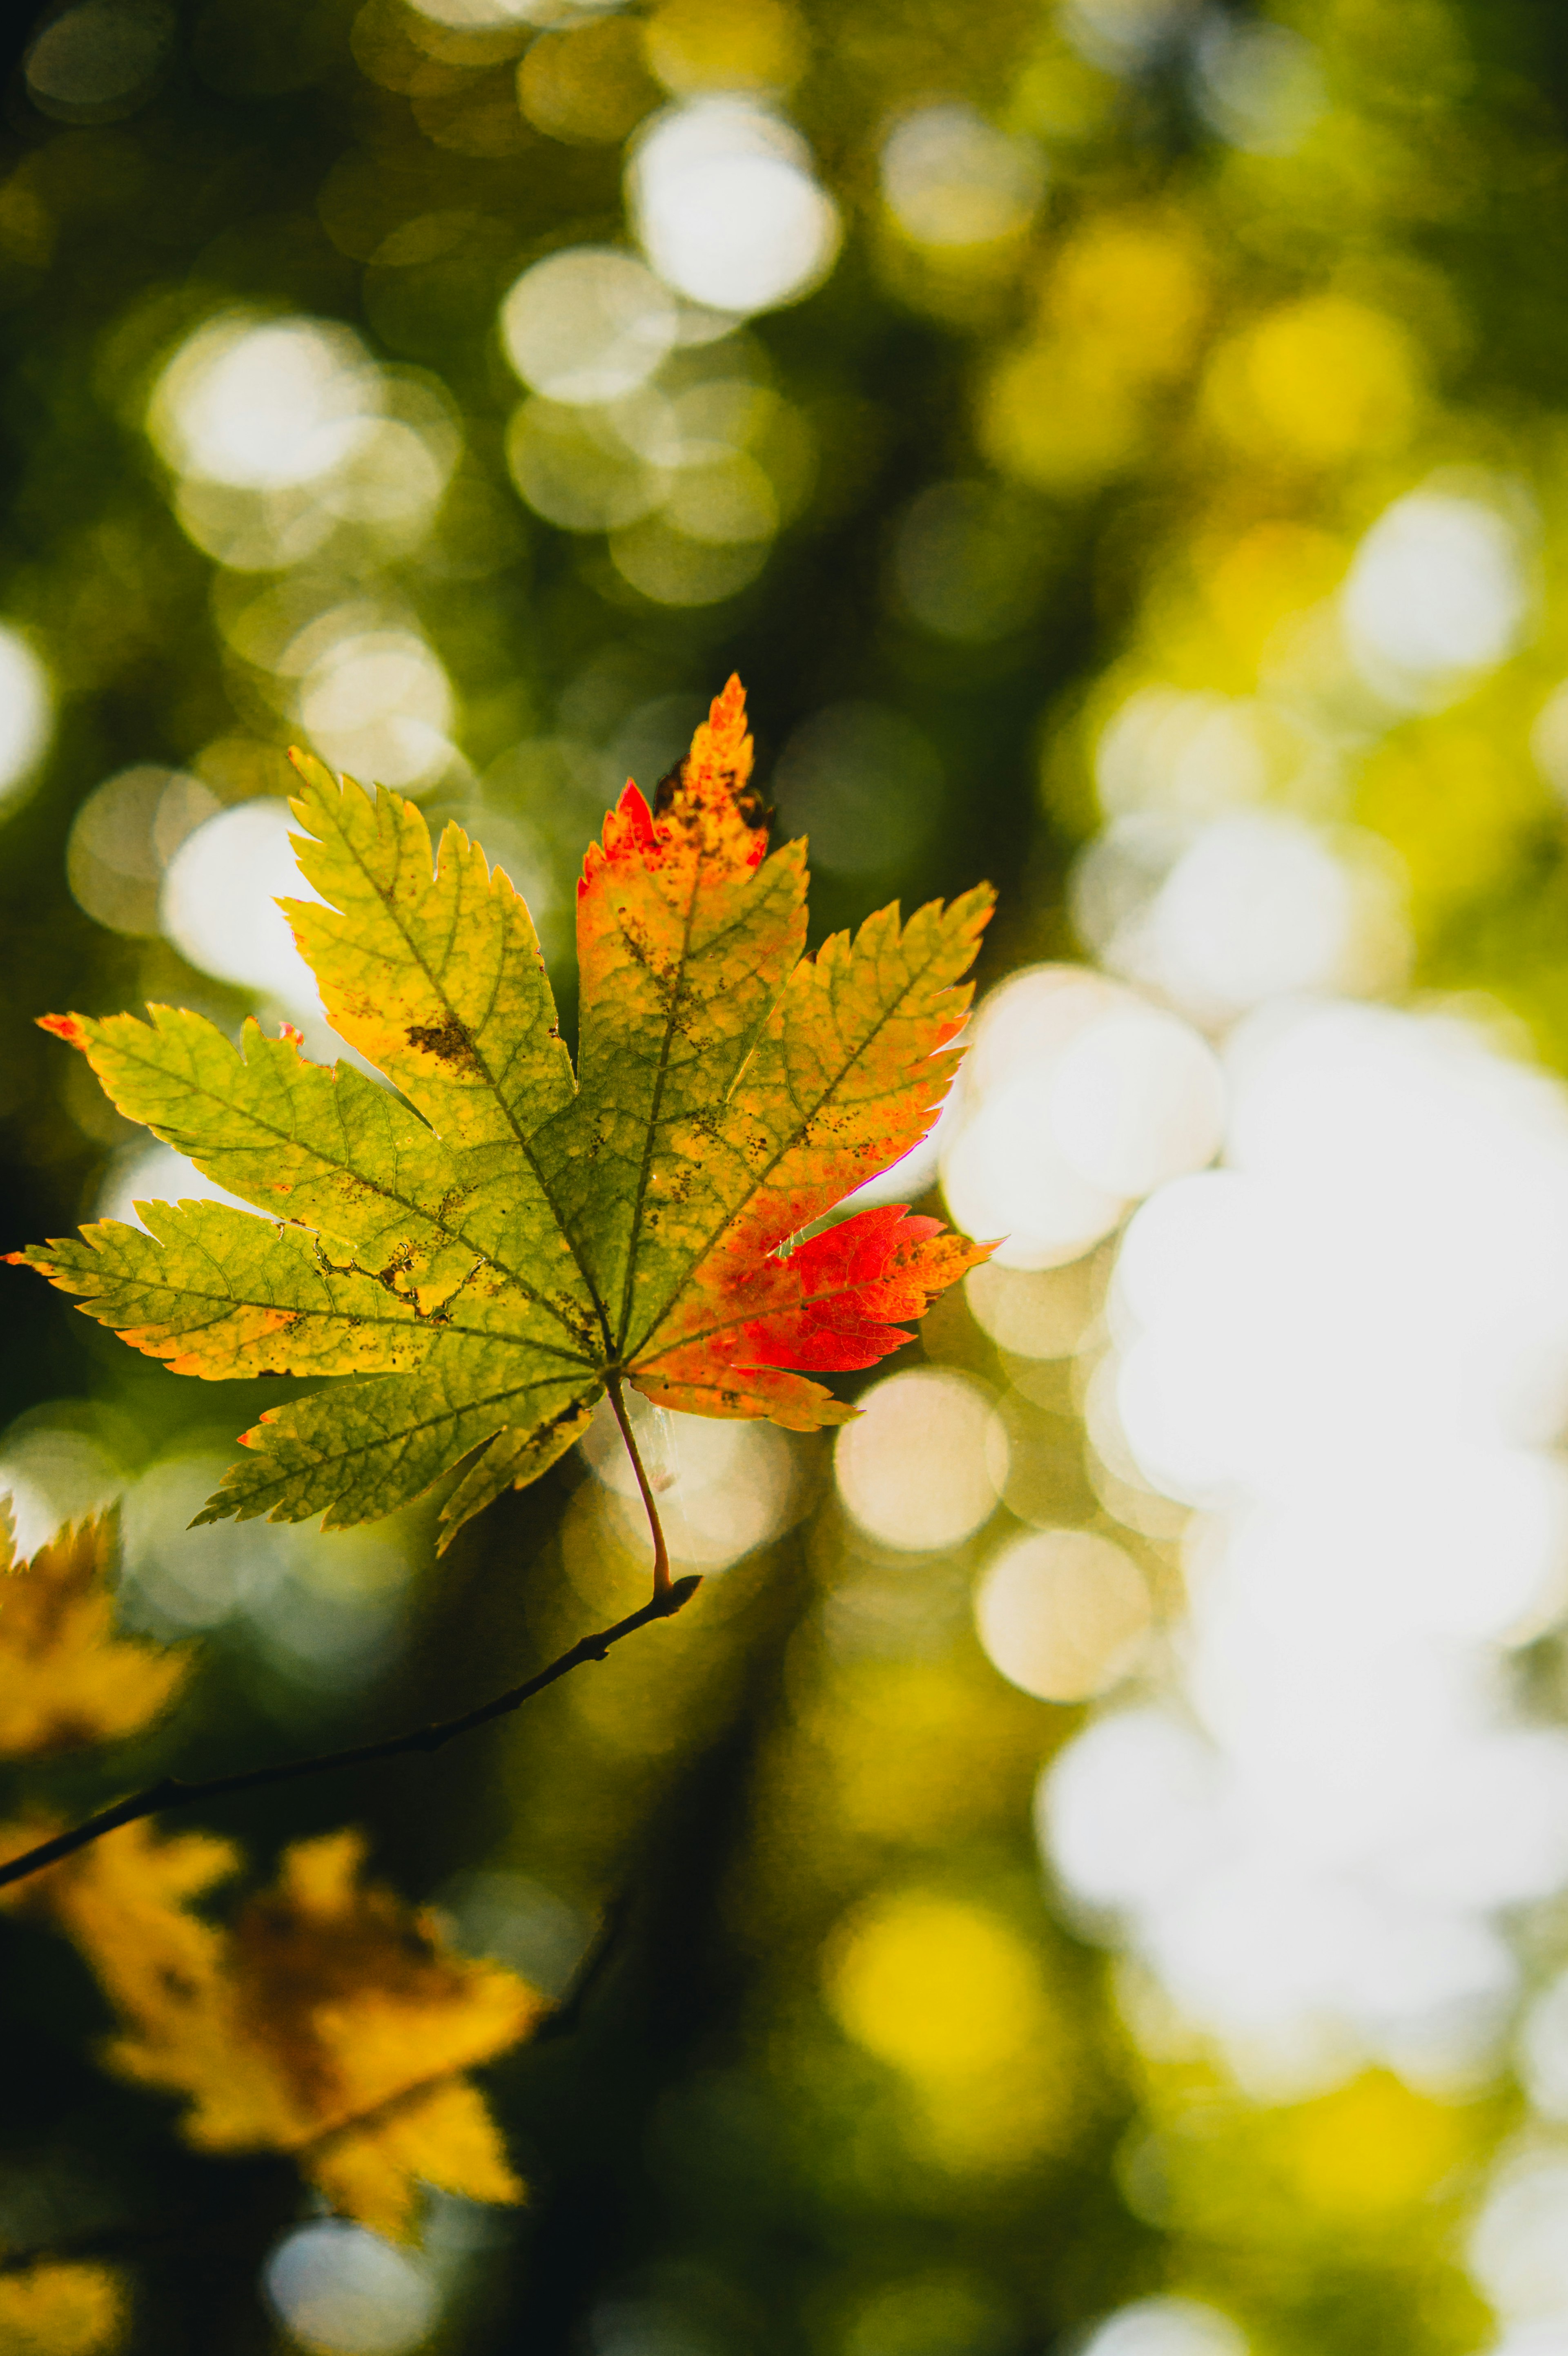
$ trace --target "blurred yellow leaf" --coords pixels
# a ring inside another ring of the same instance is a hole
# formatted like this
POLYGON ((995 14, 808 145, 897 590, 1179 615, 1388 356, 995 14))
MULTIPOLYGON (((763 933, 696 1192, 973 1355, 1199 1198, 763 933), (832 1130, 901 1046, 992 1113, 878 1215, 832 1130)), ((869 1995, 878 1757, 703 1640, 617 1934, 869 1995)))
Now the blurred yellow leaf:
MULTIPOLYGON (((0 1587, 0 1756, 22 1757, 129 1735, 144 1726, 162 1710, 190 1672, 189 1649, 164 1649, 113 1635, 113 1603, 105 1577, 114 1541, 112 1519, 101 1516, 59 1533, 0 1587)), ((11 1568, 9 1524, 6 1520, 0 1565, 11 1568)))
POLYGON ((110 2268, 91 2264, 43 2263, 15 2273, 0 2275, 0 2344, 9 2356, 107 2356, 122 2345, 128 2317, 127 2305, 117 2276, 110 2268))
POLYGON ((247 1901, 227 1928, 188 1912, 188 1901, 233 1871, 240 1860, 233 1845, 202 1833, 163 1840, 137 1823, 20 1886, 16 1902, 50 1916, 86 1955, 121 2019, 104 2058, 118 2074, 188 2098, 182 2132, 204 2151, 285 2151, 343 2212, 392 2238, 409 2234, 417 2180, 484 2202, 523 2198, 481 2096, 458 2073, 514 2044, 539 2017, 546 2001, 509 1970, 451 1953, 431 1915, 411 1910, 389 1889, 361 1879, 362 1837, 346 1830, 294 1845, 284 1854, 276 1883, 247 1901))

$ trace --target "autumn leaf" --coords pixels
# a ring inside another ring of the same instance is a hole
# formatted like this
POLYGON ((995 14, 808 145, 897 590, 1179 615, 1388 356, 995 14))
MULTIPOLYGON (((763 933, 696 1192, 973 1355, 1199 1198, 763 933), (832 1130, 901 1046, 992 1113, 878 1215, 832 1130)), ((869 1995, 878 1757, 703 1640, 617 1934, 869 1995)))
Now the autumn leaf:
POLYGON ((372 796, 299 755, 300 868, 320 899, 284 903, 334 1027, 393 1084, 384 1088, 351 1066, 321 1066, 248 1022, 237 1047, 198 1014, 154 1006, 150 1019, 47 1017, 45 1025, 83 1050, 114 1104, 268 1218, 209 1202, 143 1206, 147 1232, 109 1221, 20 1254, 135 1346, 188 1375, 346 1375, 347 1382, 265 1414, 203 1515, 358 1522, 393 1510, 471 1458, 443 1511, 449 1535, 504 1488, 532 1481, 580 1434, 608 1383, 696 1413, 816 1430, 854 1413, 809 1375, 867 1367, 910 1337, 904 1325, 987 1250, 895 1210, 863 1213, 802 1244, 795 1240, 925 1135, 950 1084, 971 964, 992 898, 983 887, 901 920, 892 906, 806 958, 805 844, 769 851, 739 681, 732 680, 652 808, 630 784, 587 855, 577 898, 581 1054, 574 1076, 528 910, 508 880, 453 823, 434 853, 419 809, 382 788, 372 796))
POLYGON ((545 1999, 501 1965, 460 1957, 444 1944, 436 1922, 361 1876, 363 1841, 351 1830, 301 1842, 285 1851, 276 1884, 246 1901, 228 1927, 209 1922, 191 1906, 237 1869, 240 1853, 228 1841, 199 1832, 162 1839, 137 1823, 21 1884, 6 1902, 53 1921, 84 1954, 119 2020, 103 2059, 120 2076, 186 2098, 180 2130, 201 2151, 286 2153, 339 2211, 394 2238, 410 2233, 419 2182, 487 2203, 523 2198, 482 2096, 463 2073, 515 2044, 545 2010, 545 1999))
POLYGON ((122 2344, 128 2321, 128 2305, 117 2276, 111 2268, 96 2264, 48 2261, 0 2274, 0 2345, 9 2356, 111 2356, 122 2344))
POLYGON ((106 1580, 115 1541, 112 1518, 99 1517, 61 1531, 23 1564, 12 1564, 9 1513, 0 1524, 0 1567, 12 1574, 0 1580, 0 1758, 35 1757, 73 1746, 124 1737, 140 1730, 159 1714, 187 1677, 191 1664, 188 1648, 165 1649, 113 1634, 114 1604, 106 1580))

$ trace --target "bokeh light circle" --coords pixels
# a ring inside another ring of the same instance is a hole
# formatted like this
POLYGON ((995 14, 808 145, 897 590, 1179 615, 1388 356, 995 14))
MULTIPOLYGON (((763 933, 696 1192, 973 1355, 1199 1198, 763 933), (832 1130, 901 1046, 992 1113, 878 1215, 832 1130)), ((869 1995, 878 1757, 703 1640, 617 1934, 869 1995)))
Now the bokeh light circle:
POLYGON ((286 1006, 315 1003, 315 980, 294 946, 288 921, 275 903, 280 896, 316 897, 301 876, 290 839, 293 815, 283 800, 263 798, 223 810, 195 830, 174 855, 165 878, 161 904, 161 926, 176 949, 199 969, 239 986, 273 994, 286 1006))
POLYGON ((941 1157, 944 1191, 955 1221, 972 1235, 1000 1242, 995 1258, 1001 1267, 1041 1269, 1072 1262, 1113 1230, 1132 1200, 1212 1159, 1221 1141, 1224 1089, 1208 1044, 1179 1018, 1083 967, 1030 968, 1013 977, 981 1007, 963 1078, 963 1094, 941 1157))
POLYGON ((52 15, 34 37, 23 61, 27 96, 41 113, 57 121, 82 125, 117 122, 136 112, 155 91, 172 54, 179 20, 169 0, 80 0, 52 15))
POLYGON ((54 716, 53 697, 48 670, 27 639, 12 626, 0 622, 0 810, 29 787, 52 739, 54 716))
POLYGON ((1496 2309, 1510 2320, 1526 2324, 1538 2319, 1558 2323, 1568 2311, 1568 2155, 1543 2150, 1538 2154, 1521 2153, 1499 2168, 1471 2233, 1467 2260, 1480 2289, 1496 2309))
POLYGON ((1137 1665, 1151 1623, 1152 1604, 1144 1578, 1125 1550, 1094 1532, 1058 1529, 1021 1537, 1002 1549, 988 1565, 976 1591, 975 1609, 979 1641, 994 1666, 1015 1686, 1042 1700, 1072 1703, 1103 1693, 1137 1665))
POLYGON ((942 102, 919 108, 894 122, 882 145, 880 169, 883 198, 894 219, 911 240, 935 247, 963 247, 999 240, 1026 227, 1039 202, 1045 180, 1042 156, 1033 143, 1009 136, 991 124, 973 107, 960 102, 942 102))
POLYGON ((296 2339, 340 2356, 402 2356, 424 2343, 439 2314, 440 2299, 431 2275, 416 2257, 362 2227, 335 2217, 296 2227, 273 2251, 263 2268, 262 2284, 267 2301, 280 2323, 296 2339))
POLYGON ((182 841, 219 808, 216 798, 197 777, 153 765, 137 765, 104 781, 78 809, 66 847, 67 875, 74 898, 89 916, 110 929, 131 935, 154 935, 159 930, 159 894, 162 874, 182 841))
POLYGON ((861 1398, 859 1418, 841 1430, 834 1454, 838 1490, 851 1516, 869 1537, 899 1551, 932 1551, 959 1544, 989 1518, 1006 1478, 1005 1460, 998 1463, 989 1397, 976 1382, 946 1370, 917 1369, 883 1379, 861 1398))
POLYGON ((1112 1012, 1083 1031, 1065 1049, 1056 1068, 1051 1098, 1054 1140, 1071 1165, 1092 1182, 1127 1198, 1145 1194, 1171 1179, 1204 1166, 1219 1149, 1223 1123, 1224 1090, 1219 1064, 1207 1044, 1190 1026, 1160 1009, 1137 1007, 1112 1012))
POLYGON ((1346 584, 1342 606, 1351 648, 1373 684, 1396 701, 1419 705, 1448 700, 1476 673, 1502 662, 1519 646, 1528 617, 1531 595, 1517 530, 1499 507, 1478 498, 1431 487, 1409 494, 1386 509, 1361 542, 1346 584))
POLYGON ((1082 2356, 1247 2356, 1248 2344, 1243 2332, 1229 2318, 1209 2305, 1183 2297, 1160 2297, 1135 2302, 1101 2322, 1083 2343, 1082 2356))
POLYGON ((654 268, 670 288, 718 311, 743 316, 799 300, 827 278, 837 256, 841 232, 837 208, 815 177, 806 142, 786 122, 764 108, 736 98, 702 99, 658 116, 635 140, 627 168, 627 193, 635 232, 654 268))
POLYGON ((176 470, 232 489, 272 491, 315 483, 344 464, 370 431, 383 406, 379 380, 357 335, 336 322, 298 317, 267 320, 236 310, 212 318, 186 341, 156 382, 148 412, 148 430, 162 454, 176 470))
POLYGON ((417 792, 442 776, 456 757, 449 736, 455 718, 455 698, 445 669, 421 635, 408 628, 389 628, 345 636, 327 645, 301 679, 296 703, 304 728, 329 766, 407 793, 417 792))
POLYGON ((677 340, 678 308, 662 282, 635 257, 612 248, 584 246, 552 255, 534 264, 519 277, 501 305, 500 329, 507 354, 523 382, 553 401, 568 404, 603 402, 637 389, 656 371, 677 340))

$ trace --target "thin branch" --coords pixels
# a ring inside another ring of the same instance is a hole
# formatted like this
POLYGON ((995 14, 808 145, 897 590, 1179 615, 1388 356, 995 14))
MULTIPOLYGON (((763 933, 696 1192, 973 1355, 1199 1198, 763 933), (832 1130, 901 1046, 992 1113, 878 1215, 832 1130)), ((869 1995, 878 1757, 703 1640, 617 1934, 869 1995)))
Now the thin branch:
POLYGON ((669 1556, 652 1487, 637 1448, 619 1376, 611 1373, 606 1378, 606 1386, 613 1410, 629 1455, 650 1524, 655 1553, 653 1570, 656 1601, 671 1590, 669 1556))
POLYGON ((665 1583, 646 1604, 604 1631, 586 1636, 535 1676, 458 1717, 368 1744, 196 1782, 169 1777, 98 1813, 75 1827, 52 1837, 0 1866, 0 1887, 16 1882, 71 1855, 120 1826, 167 1811, 415 1752, 432 1753, 455 1738, 514 1710, 581 1665, 604 1659, 611 1648, 639 1628, 679 1612, 702 1582, 695 1573, 669 1581, 667 1559, 665 1583))

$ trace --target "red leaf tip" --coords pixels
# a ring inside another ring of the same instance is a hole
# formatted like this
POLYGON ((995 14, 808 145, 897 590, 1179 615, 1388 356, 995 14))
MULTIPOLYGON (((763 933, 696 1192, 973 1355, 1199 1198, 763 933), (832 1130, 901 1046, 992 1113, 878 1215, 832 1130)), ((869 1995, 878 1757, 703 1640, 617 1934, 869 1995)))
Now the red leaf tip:
POLYGON ((37 1027, 80 1050, 85 1051, 89 1043, 89 1033, 85 1023, 81 1018, 74 1014, 60 1015, 49 1014, 37 1018, 37 1027))
POLYGON ((733 674, 696 731, 688 755, 660 782, 651 804, 630 778, 613 809, 607 813, 600 843, 590 845, 578 886, 579 905, 638 869, 680 874, 692 862, 714 877, 744 875, 760 865, 767 851, 767 831, 761 802, 750 786, 754 746, 747 729, 744 689, 733 674))
POLYGON ((634 779, 628 778, 615 807, 614 816, 629 827, 639 849, 650 849, 656 840, 653 816, 645 798, 634 779))

